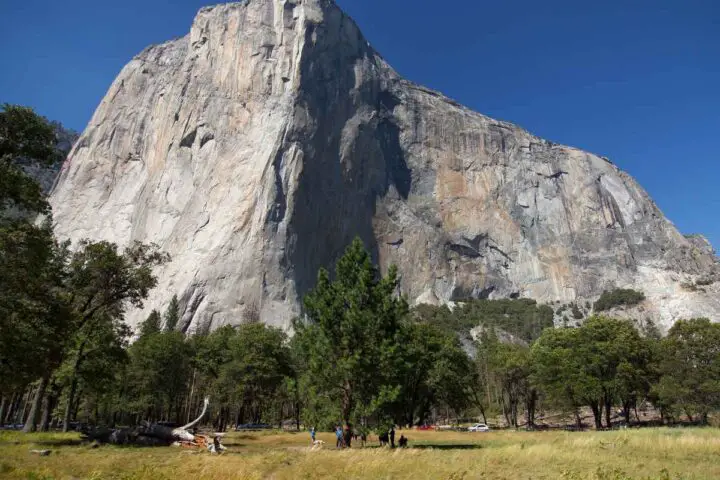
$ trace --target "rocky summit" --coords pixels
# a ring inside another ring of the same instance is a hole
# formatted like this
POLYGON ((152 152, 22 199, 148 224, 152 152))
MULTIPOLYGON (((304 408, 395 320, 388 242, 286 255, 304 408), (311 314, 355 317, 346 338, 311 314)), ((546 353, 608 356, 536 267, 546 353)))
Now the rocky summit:
POLYGON ((359 234, 383 269, 394 263, 401 273, 403 290, 411 303, 438 303, 467 298, 532 298, 542 302, 592 302, 607 288, 641 289, 648 299, 630 313, 653 318, 666 328, 679 317, 703 316, 720 319, 718 260, 701 236, 684 237, 664 216, 645 191, 608 159, 538 138, 514 125, 483 116, 434 91, 402 79, 370 45, 354 22, 330 0, 250 0, 200 9, 188 36, 146 49, 124 66, 67 159, 51 197, 58 235, 75 241, 84 238, 109 240, 124 245, 132 241, 155 242, 173 257, 159 272, 159 283, 142 311, 129 312, 129 321, 136 324, 151 308, 164 308, 175 293, 181 301, 185 331, 256 319, 285 328, 300 311, 301 297, 313 286, 319 267, 330 267, 355 236, 359 234))

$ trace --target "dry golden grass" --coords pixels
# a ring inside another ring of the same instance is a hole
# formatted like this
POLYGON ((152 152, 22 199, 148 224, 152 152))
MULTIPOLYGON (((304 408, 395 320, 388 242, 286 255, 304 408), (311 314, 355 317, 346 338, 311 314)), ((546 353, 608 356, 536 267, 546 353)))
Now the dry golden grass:
POLYGON ((649 429, 611 432, 496 432, 484 433, 399 431, 409 437, 411 449, 376 448, 377 442, 372 440, 369 447, 338 451, 334 449, 334 434, 320 433, 319 438, 327 442, 323 450, 311 450, 308 433, 231 433, 223 440, 229 451, 222 455, 212 455, 205 451, 174 448, 91 447, 79 443, 76 434, 42 434, 0 433, 0 477, 16 479, 262 479, 370 478, 375 479, 569 479, 622 480, 631 479, 720 479, 720 429, 649 429), (30 449, 52 449, 51 456, 41 457, 30 454, 30 449))

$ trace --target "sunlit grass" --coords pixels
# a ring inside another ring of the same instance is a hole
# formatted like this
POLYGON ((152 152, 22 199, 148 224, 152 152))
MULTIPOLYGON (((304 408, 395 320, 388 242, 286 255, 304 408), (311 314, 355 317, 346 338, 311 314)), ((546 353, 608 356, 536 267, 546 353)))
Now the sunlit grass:
POLYGON ((78 434, 41 434, 25 435, 15 432, 0 432, 0 477, 15 479, 258 479, 262 478, 285 479, 319 478, 372 479, 582 479, 607 480, 643 479, 720 479, 720 429, 647 429, 606 432, 521 432, 499 431, 484 433, 418 431, 397 431, 409 437, 411 449, 393 450, 377 447, 377 437, 371 437, 367 447, 339 451, 334 449, 334 434, 321 432, 317 437, 327 442, 322 450, 311 450, 309 435, 273 432, 228 434, 224 441, 229 450, 223 455, 212 455, 205 451, 179 448, 141 448, 105 446, 96 448, 80 443, 78 434), (33 449, 51 449, 51 456, 40 457, 29 452, 33 449))

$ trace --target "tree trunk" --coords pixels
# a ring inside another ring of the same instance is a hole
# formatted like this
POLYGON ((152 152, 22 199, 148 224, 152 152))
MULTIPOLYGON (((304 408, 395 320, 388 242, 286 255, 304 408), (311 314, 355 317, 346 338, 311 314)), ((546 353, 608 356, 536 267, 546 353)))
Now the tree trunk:
POLYGON ((82 388, 78 391, 76 391, 75 400, 72 408, 71 417, 75 420, 79 419, 78 418, 78 413, 80 409, 81 402, 84 392, 82 388))
POLYGON ((352 388, 349 381, 346 380, 344 384, 342 399, 342 407, 341 411, 342 415, 342 419, 345 424, 348 424, 350 420, 350 416, 352 409, 352 388))
MULTIPOLYGON (((632 401, 625 401, 627 402, 623 402, 623 407, 622 405, 623 412, 623 416, 625 420, 626 424, 630 425, 630 418, 632 405, 632 401)), ((637 415, 637 409, 636 411, 636 417, 637 415)), ((639 422, 639 417, 638 420, 639 422)))
POLYGON ((41 419, 41 431, 45 432, 49 431, 52 418, 52 414, 55 409, 60 392, 57 382, 54 379, 48 390, 49 390, 43 403, 43 411, 41 419))
POLYGON ((580 416, 580 412, 578 408, 576 408, 574 414, 575 414, 576 424, 578 430, 582 430, 583 426, 582 424, 582 420, 580 416))
POLYGON ((690 423, 692 423, 694 422, 694 418, 692 414, 686 409, 685 412, 688 419, 690 423))
POLYGON ((506 407, 506 405, 504 401, 503 400, 502 405, 503 416, 506 422, 507 427, 511 426, 511 422, 509 412, 506 407))
POLYGON ((527 424, 530 428, 535 426, 535 413, 537 402, 537 390, 531 389, 526 398, 527 424))
POLYGON ((590 406, 593 414, 595 425, 596 430, 602 430, 602 409, 601 405, 597 402, 590 403, 590 406))
POLYGON ((2 397, 0 401, 0 426, 1 428, 4 424, 4 419, 6 411, 6 408, 8 404, 8 400, 6 396, 2 394, 2 397))
POLYGON ((709 422, 708 417, 708 412, 706 411, 702 413, 700 418, 701 424, 701 425, 706 426, 707 426, 709 422))
POLYGON ((9 401, 5 411, 4 416, 0 417, 0 424, 5 424, 10 422, 14 414, 18 407, 18 393, 13 391, 13 394, 9 401))
POLYGON ((612 414, 612 400, 610 397, 606 396, 604 403, 605 410, 606 424, 607 428, 610 429, 612 428, 611 418, 612 414))
POLYGON ((220 412, 219 426, 218 427, 219 432, 224 432, 225 430, 227 420, 226 417, 226 411, 227 411, 226 407, 221 407, 220 412))
POLYGON ((28 409, 28 405, 31 403, 35 393, 37 389, 31 385, 28 390, 25 391, 20 395, 18 408, 19 414, 15 419, 14 424, 23 423, 26 421, 26 413, 28 409), (20 405, 22 405, 22 409, 20 409, 20 405))
POLYGON ((73 403, 75 399, 75 395, 77 387, 77 378, 75 374, 73 376, 67 398, 63 419, 63 432, 68 432, 70 423, 73 403))
POLYGON ((513 389, 512 385, 511 387, 505 389, 507 397, 507 410, 506 419, 511 427, 518 428, 518 423, 517 419, 518 415, 518 408, 519 398, 512 389, 513 389))
POLYGON ((42 402, 42 411, 40 423, 40 431, 45 432, 49 431, 50 418, 52 407, 52 401, 51 394, 46 394, 42 402))
POLYGON ((195 387, 196 376, 197 370, 193 368, 193 374, 191 383, 190 392, 188 396, 186 414, 186 423, 190 422, 191 411, 192 407, 192 401, 194 393, 195 387))
POLYGON ((49 382, 50 373, 48 371, 41 379, 34 396, 29 414, 24 426, 23 431, 25 433, 35 432, 37 429, 37 424, 40 413, 41 404, 45 396, 45 391, 49 382))

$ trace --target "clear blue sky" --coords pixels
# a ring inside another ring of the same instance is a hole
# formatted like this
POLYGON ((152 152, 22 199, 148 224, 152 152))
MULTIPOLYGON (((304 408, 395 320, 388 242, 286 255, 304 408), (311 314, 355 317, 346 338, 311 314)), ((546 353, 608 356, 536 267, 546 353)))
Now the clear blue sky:
MULTIPOLYGON (((607 0, 603 1, 553 0, 337 0, 358 23, 368 39, 403 76, 440 91, 485 114, 513 122, 545 138, 605 155, 636 177, 683 233, 702 232, 720 249, 720 0, 607 0)), ((197 9, 207 3, 200 0, 134 0, 112 1, 86 0, 0 0, 0 101, 30 105, 48 117, 81 131, 120 68, 143 47, 186 34, 197 9)))

